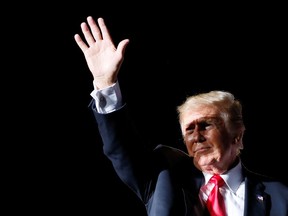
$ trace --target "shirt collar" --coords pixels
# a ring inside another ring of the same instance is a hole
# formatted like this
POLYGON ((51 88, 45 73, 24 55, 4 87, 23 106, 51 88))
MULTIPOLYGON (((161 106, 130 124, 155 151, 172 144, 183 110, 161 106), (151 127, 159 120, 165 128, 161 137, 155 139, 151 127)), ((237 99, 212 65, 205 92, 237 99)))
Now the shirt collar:
MULTIPOLYGON (((220 175, 223 179, 228 187, 234 192, 236 192, 243 180, 242 167, 240 160, 239 163, 233 168, 224 174, 222 175, 220 175)), ((211 174, 205 173, 203 171, 203 173, 205 180, 205 184, 207 184, 209 180, 212 176, 211 174)))

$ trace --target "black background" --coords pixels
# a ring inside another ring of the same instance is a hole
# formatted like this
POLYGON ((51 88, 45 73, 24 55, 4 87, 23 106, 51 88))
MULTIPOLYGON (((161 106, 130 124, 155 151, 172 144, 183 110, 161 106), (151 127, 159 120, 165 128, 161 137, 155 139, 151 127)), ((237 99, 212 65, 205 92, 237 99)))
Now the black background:
POLYGON ((9 59, 7 73, 12 83, 6 91, 12 93, 7 106, 12 113, 6 116, 8 129, 12 129, 9 135, 10 156, 7 164, 13 164, 10 177, 8 191, 7 202, 16 201, 10 210, 38 215, 46 213, 54 214, 58 213, 82 215, 114 215, 114 210, 120 215, 144 215, 144 208, 134 194, 124 186, 115 174, 110 163, 102 154, 102 145, 93 116, 88 107, 91 98, 89 93, 93 90, 92 78, 85 61, 84 56, 74 40, 74 33, 81 33, 80 24, 90 15, 96 18, 103 16, 116 45, 121 39, 130 38, 119 77, 120 85, 130 106, 134 108, 139 128, 154 144, 161 143, 183 148, 175 110, 187 95, 197 92, 218 89, 231 91, 243 104, 244 118, 247 130, 244 139, 243 160, 251 170, 276 177, 287 181, 286 169, 286 130, 287 114, 286 110, 287 36, 287 23, 284 18, 283 6, 265 4, 251 5, 192 5, 179 2, 165 3, 128 3, 121 1, 121 3, 106 3, 92 2, 62 5, 55 4, 29 5, 16 5, 23 9, 5 29, 5 34, 9 39, 7 55, 9 59))

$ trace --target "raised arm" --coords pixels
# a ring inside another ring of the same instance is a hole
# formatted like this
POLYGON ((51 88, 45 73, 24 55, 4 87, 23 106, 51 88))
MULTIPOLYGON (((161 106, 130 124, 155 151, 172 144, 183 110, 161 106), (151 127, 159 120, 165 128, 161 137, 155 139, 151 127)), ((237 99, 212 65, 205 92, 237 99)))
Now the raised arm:
POLYGON ((100 94, 95 94, 94 99, 90 105, 93 111, 103 143, 103 152, 112 163, 115 170, 120 179, 132 189, 138 197, 146 203, 153 191, 150 186, 152 180, 156 179, 154 175, 156 167, 152 161, 152 149, 147 150, 144 141, 143 136, 139 137, 139 133, 137 132, 133 122, 129 115, 128 106, 118 103, 119 99, 117 92, 120 92, 119 84, 113 85, 117 80, 117 75, 123 61, 125 49, 129 41, 128 39, 122 40, 116 48, 105 24, 102 18, 98 18, 98 26, 92 17, 87 17, 87 25, 85 22, 81 23, 81 28, 86 41, 85 43, 77 33, 75 39, 78 45, 83 52, 89 68, 94 78, 94 89, 103 89, 95 92, 100 94))
POLYGON ((98 18, 98 25, 92 17, 88 15, 87 19, 87 23, 82 21, 81 26, 82 32, 86 41, 83 40, 79 34, 75 34, 74 38, 76 42, 82 51, 85 57, 88 66, 94 78, 93 82, 95 89, 103 89, 114 84, 117 80, 117 76, 122 63, 124 58, 125 49, 129 42, 128 38, 120 41, 117 47, 114 44, 112 38, 106 25, 103 18, 98 18))

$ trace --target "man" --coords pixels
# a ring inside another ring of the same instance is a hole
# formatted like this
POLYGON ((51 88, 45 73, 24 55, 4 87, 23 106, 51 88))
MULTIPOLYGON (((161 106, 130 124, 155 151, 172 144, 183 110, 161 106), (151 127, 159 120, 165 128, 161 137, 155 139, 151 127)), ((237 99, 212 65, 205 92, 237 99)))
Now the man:
POLYGON ((75 41, 83 52, 90 70, 94 78, 93 83, 95 90, 90 94, 93 98, 90 104, 95 116, 103 142, 103 152, 111 161, 116 172, 122 181, 136 194, 146 207, 147 214, 153 216, 190 215, 214 215, 277 216, 288 216, 288 191, 287 186, 280 182, 250 171, 241 163, 240 152, 243 147, 242 139, 245 131, 242 115, 242 107, 240 103, 231 93, 223 91, 213 91, 188 97, 184 103, 177 108, 183 138, 188 154, 178 149, 163 145, 159 145, 154 149, 146 148, 140 134, 135 129, 129 115, 129 107, 122 98, 117 76, 124 58, 125 49, 129 43, 129 39, 121 40, 116 48, 103 19, 99 18, 97 24, 92 17, 87 17, 87 23, 81 23, 81 27, 86 43, 81 39, 80 35, 75 34, 75 41), (224 197, 224 201, 219 208, 210 203, 211 197, 219 194, 214 189, 215 182, 209 182, 217 178, 223 183, 219 185, 220 197, 224 197), (223 213, 212 212, 218 209, 223 213))

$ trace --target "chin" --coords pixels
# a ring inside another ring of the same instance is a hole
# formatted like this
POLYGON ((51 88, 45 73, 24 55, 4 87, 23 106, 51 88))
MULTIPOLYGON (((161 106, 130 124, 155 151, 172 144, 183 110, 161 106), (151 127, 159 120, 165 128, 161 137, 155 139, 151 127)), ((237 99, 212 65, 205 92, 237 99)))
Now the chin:
POLYGON ((216 157, 202 156, 198 158, 196 158, 198 157, 194 158, 194 162, 200 167, 204 167, 202 168, 206 169, 214 165, 216 165, 214 164, 218 161, 214 158, 216 157))

